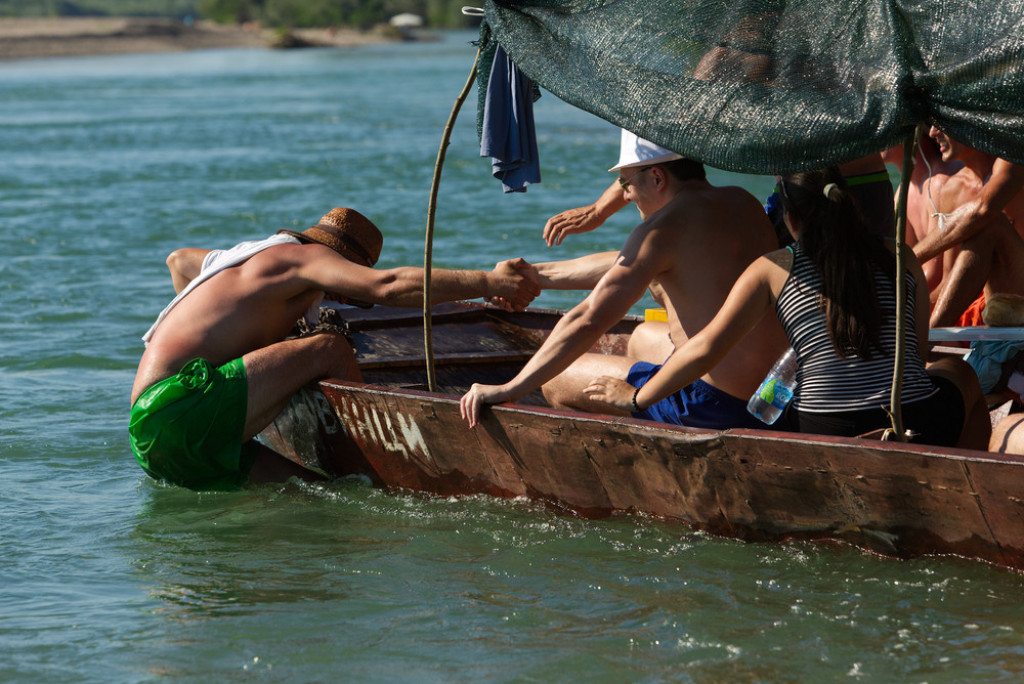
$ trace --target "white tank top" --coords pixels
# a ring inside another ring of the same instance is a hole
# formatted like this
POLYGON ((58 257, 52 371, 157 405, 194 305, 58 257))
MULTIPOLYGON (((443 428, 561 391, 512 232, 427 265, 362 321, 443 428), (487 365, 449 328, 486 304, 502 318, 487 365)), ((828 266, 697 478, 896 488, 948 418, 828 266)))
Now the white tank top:
MULTIPOLYGON (((206 255, 203 261, 200 272, 163 310, 158 316, 156 320, 141 339, 148 345, 157 328, 171 310, 186 296, 200 284, 222 270, 239 264, 267 248, 283 244, 300 244, 300 240, 290 235, 284 234, 277 234, 264 240, 242 242, 227 250, 213 250, 206 255)), ((315 303, 318 309, 319 302, 315 303)))

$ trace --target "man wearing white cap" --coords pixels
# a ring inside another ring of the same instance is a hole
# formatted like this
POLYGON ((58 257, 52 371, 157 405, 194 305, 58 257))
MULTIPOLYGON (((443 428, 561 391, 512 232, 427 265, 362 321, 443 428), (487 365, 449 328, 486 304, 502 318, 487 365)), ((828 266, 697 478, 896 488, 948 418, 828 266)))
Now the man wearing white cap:
MULTIPOLYGON (((566 261, 535 264, 542 288, 551 289, 592 289, 587 298, 564 316, 542 346, 515 378, 502 386, 474 385, 461 401, 462 414, 472 428, 480 419, 481 405, 514 401, 540 386, 552 406, 608 412, 607 406, 594 403, 581 391, 600 375, 619 377, 640 388, 660 366, 640 359, 649 355, 631 350, 630 357, 587 353, 596 340, 627 313, 649 288, 666 310, 672 349, 705 327, 716 314, 743 270, 762 254, 778 249, 775 234, 759 201, 740 187, 713 187, 705 178, 703 165, 623 131, 619 163, 614 166, 625 202, 634 201, 643 220, 632 232, 621 250, 566 261)), ((788 343, 776 317, 765 317, 744 340, 721 358, 716 366, 697 382, 652 406, 634 406, 633 417, 706 428, 765 427, 746 412, 746 402, 788 343)))

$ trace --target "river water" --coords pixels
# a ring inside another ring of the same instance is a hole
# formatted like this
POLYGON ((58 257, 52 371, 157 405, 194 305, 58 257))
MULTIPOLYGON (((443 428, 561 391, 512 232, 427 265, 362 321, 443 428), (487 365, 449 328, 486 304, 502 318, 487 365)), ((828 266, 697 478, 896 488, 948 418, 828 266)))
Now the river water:
MULTIPOLYGON (((381 225, 387 237, 381 265, 421 264, 430 178, 444 123, 473 62, 472 34, 452 34, 442 42, 286 52, 243 50, 0 63, 0 491, 0 681, 605 681, 1016 681, 1024 672, 1023 577, 1013 572, 955 558, 885 559, 840 545, 748 544, 705 536, 654 520, 625 516, 596 522, 574 518, 532 503, 479 497, 447 499, 381 491, 354 479, 321 486, 289 484, 230 493, 197 493, 152 482, 134 464, 126 434, 129 392, 145 329, 173 293, 163 258, 179 246, 224 247, 287 227, 302 230, 335 204, 356 207, 381 225)), ((488 268, 503 257, 564 258, 618 246, 637 218, 630 207, 599 230, 549 250, 540 238, 545 217, 591 200, 607 186, 618 149, 616 129, 545 94, 535 107, 544 181, 524 194, 504 195, 477 152, 474 91, 457 124, 441 186, 434 257, 438 266, 488 268)), ((740 183, 761 197, 772 180, 713 173, 713 183, 740 183)), ((579 293, 544 294, 539 305, 571 307, 579 293)))

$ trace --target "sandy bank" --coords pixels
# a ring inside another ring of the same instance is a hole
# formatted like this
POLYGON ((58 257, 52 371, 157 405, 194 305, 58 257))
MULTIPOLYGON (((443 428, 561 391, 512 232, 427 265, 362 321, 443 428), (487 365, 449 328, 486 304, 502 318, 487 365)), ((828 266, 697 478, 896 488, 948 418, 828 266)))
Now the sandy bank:
MULTIPOLYGON (((174 20, 162 19, 106 17, 98 18, 28 18, 0 19, 0 59, 24 59, 65 56, 165 52, 240 47, 272 47, 278 37, 273 31, 253 26, 227 26, 206 22, 198 22, 190 26, 174 20)), ((393 37, 377 33, 364 33, 348 29, 308 29, 294 31, 293 35, 308 44, 319 46, 350 46, 391 41, 393 37)))

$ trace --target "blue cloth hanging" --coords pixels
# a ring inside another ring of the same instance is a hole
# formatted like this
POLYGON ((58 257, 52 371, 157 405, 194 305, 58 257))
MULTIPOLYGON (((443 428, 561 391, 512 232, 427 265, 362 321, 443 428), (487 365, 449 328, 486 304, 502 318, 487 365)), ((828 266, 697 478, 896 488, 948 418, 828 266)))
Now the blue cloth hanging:
POLYGON ((492 157, 492 174, 502 181, 504 193, 525 192, 527 185, 540 182, 540 171, 533 111, 534 87, 530 79, 516 66, 499 45, 496 50, 487 87, 481 136, 481 157, 492 157))

